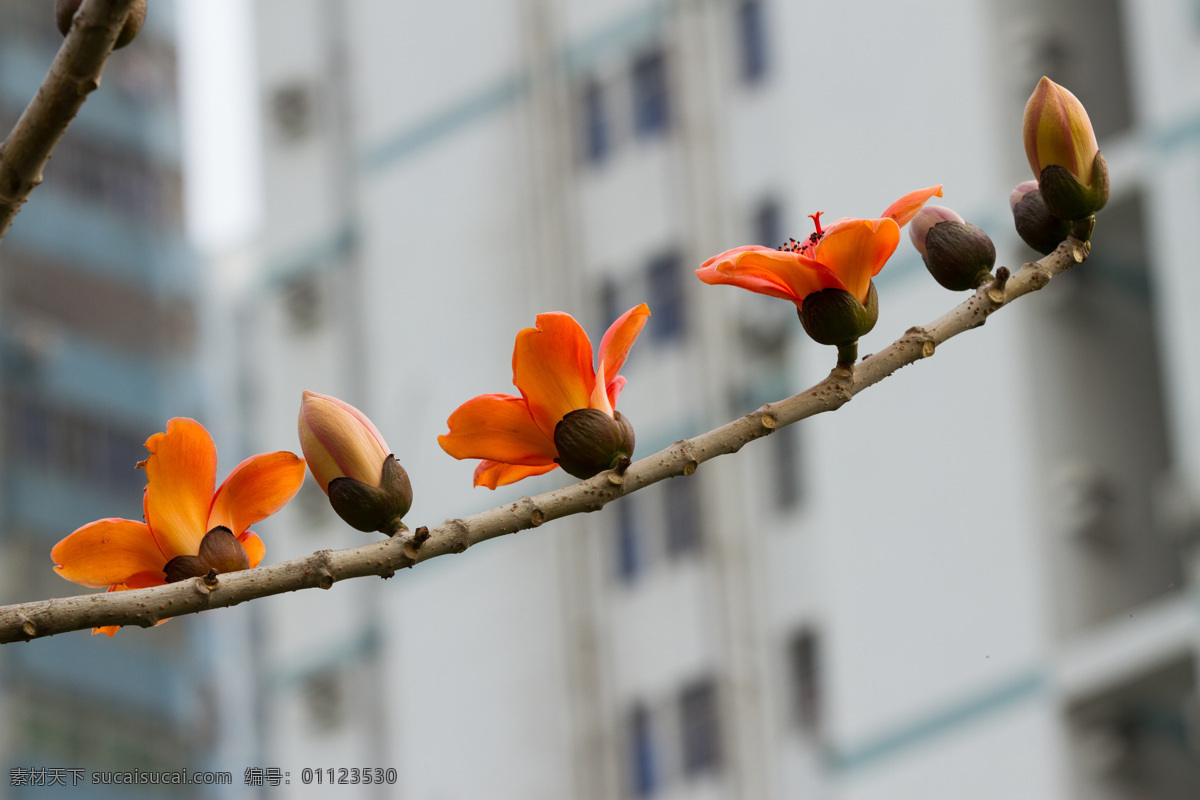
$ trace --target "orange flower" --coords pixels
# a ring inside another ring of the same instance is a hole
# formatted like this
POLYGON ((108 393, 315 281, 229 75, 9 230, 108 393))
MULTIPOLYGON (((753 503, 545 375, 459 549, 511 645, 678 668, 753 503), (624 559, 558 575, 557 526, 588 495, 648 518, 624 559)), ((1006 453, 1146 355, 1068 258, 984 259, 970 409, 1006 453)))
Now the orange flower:
POLYGON ((817 230, 801 242, 792 241, 778 249, 760 246, 746 246, 732 249, 707 260, 696 273, 704 283, 734 285, 759 293, 788 300, 800 307, 808 295, 830 288, 846 290, 862 303, 866 303, 871 281, 894 252, 899 242, 899 229, 910 220, 931 197, 942 195, 941 184, 907 194, 888 207, 879 219, 841 218, 823 230, 819 220, 821 212, 811 215, 817 230))
POLYGON ((480 395, 462 404, 448 419, 449 434, 437 437, 442 448, 455 459, 483 458, 475 472, 473 485, 494 488, 555 469, 561 461, 555 437, 565 416, 582 409, 594 409, 620 424, 624 418, 614 408, 626 380, 617 374, 651 312, 644 303, 620 316, 605 333, 600 346, 598 369, 593 367, 592 344, 580 325, 569 315, 557 312, 537 315, 536 328, 526 328, 518 333, 513 354, 513 383, 521 391, 521 397, 499 394, 480 395))
MULTIPOLYGON (((150 455, 142 464, 148 476, 144 500, 144 522, 110 518, 85 524, 54 546, 51 556, 61 577, 81 585, 118 591, 166 584, 165 566, 178 557, 194 559, 208 554, 214 547, 200 548, 208 532, 223 528, 239 543, 250 568, 259 565, 266 551, 260 538, 247 527, 281 509, 297 492, 304 478, 304 461, 288 451, 262 454, 246 459, 233 470, 223 484, 214 491, 217 462, 216 448, 206 429, 193 419, 175 418, 169 421, 166 433, 157 433, 145 442, 150 455)), ((113 636, 119 625, 92 629, 113 636)))

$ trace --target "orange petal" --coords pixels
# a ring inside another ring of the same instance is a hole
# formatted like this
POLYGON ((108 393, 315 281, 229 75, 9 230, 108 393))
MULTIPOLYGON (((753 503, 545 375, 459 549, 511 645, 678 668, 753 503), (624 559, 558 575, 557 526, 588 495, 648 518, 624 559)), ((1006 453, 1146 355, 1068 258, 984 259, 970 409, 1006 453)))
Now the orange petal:
POLYGON ((874 220, 843 220, 830 227, 813 251, 813 257, 841 279, 842 286, 861 301, 865 303, 871 278, 876 275, 894 252, 899 242, 899 225, 889 218, 874 220))
POLYGON ((483 460, 477 467, 474 474, 474 485, 494 489, 502 485, 507 485, 527 477, 543 474, 556 468, 558 464, 554 463, 538 466, 532 466, 508 464, 490 460, 483 460))
POLYGON ((168 424, 166 433, 154 434, 145 444, 151 454, 145 462, 148 482, 144 504, 147 523, 167 560, 179 555, 196 555, 199 544, 208 529, 206 525, 213 496, 217 458, 215 446, 206 429, 196 421, 185 418, 173 418, 168 424))
POLYGON ((643 303, 626 312, 613 323, 603 337, 600 346, 598 376, 604 374, 604 390, 610 405, 615 407, 616 397, 624 383, 616 385, 620 371, 634 342, 651 315, 647 305, 643 303))
POLYGON ((717 274, 712 281, 700 274, 701 279, 711 283, 725 283, 739 286, 755 292, 788 300, 799 305, 808 294, 830 287, 840 287, 838 280, 821 264, 795 253, 762 248, 748 248, 736 256, 734 260, 721 262, 716 265, 717 274))
POLYGON ((251 568, 257 567, 261 562, 265 556, 265 546, 261 539, 253 531, 246 531, 237 538, 241 543, 247 554, 251 568))
POLYGON ((555 426, 568 412, 589 407, 589 398, 595 382, 591 344, 585 332, 569 314, 556 312, 537 315, 536 328, 526 328, 518 333, 513 356, 513 382, 527 402, 534 421, 548 439, 552 440, 555 426))
POLYGON ((937 185, 908 193, 891 204, 880 217, 893 219, 899 226, 906 225, 928 200, 935 196, 942 197, 942 185, 937 185))
POLYGON ((281 451, 273 453, 256 455, 245 460, 234 469, 212 498, 212 506, 205 527, 206 532, 217 526, 225 526, 237 537, 251 525, 279 511, 299 490, 305 476, 305 462, 291 452, 281 451))
POLYGON ((124 583, 139 573, 157 573, 160 577, 167 560, 144 523, 121 519, 111 518, 96 521, 81 527, 55 545, 51 553, 55 571, 63 578, 82 585, 96 588, 124 583))
MULTIPOLYGON (((766 268, 763 262, 755 264, 755 260, 746 262, 745 266, 739 268, 739 259, 744 253, 761 252, 765 260, 777 260, 771 253, 781 252, 758 246, 745 246, 730 250, 709 259, 695 272, 701 281, 711 285, 733 285, 754 292, 799 303, 802 299, 780 274, 792 268, 788 263, 782 263, 772 268, 766 268)), ((787 261, 794 261, 794 256, 787 254, 787 261)))
POLYGON ((529 466, 552 465, 557 452, 552 440, 546 436, 534 421, 524 398, 506 395, 490 394, 476 397, 463 404, 453 412, 447 422, 450 432, 437 438, 439 443, 448 454, 457 459, 479 458, 529 466))

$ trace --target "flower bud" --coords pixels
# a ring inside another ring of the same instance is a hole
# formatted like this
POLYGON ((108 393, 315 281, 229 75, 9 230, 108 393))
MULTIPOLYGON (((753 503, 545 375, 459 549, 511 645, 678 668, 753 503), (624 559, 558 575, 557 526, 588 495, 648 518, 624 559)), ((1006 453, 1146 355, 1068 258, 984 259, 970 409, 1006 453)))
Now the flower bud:
POLYGON ((206 575, 211 571, 221 574, 249 569, 250 565, 247 553, 243 546, 227 527, 217 526, 208 532, 201 541, 197 556, 185 555, 177 556, 168 561, 163 570, 168 583, 206 575))
POLYGON ((585 408, 569 412, 557 423, 554 433, 554 442, 558 455, 557 462, 568 474, 581 479, 591 478, 603 471, 616 467, 621 458, 631 458, 635 448, 635 436, 631 423, 618 411, 614 410, 612 416, 599 409, 585 408))
POLYGON ((1109 191, 1107 166, 1099 152, 1097 140, 1085 108, 1071 92, 1043 76, 1027 103, 1023 121, 1023 136, 1027 157, 1049 209, 1061 219, 1076 220, 1093 214, 1106 204, 1109 191))
POLYGON ((942 206, 926 206, 913 218, 910 229, 910 237, 930 273, 940 285, 953 291, 973 289, 989 277, 996 258, 995 247, 986 233, 976 226, 966 222, 955 212, 942 206))
POLYGON ((392 535, 403 528, 401 519, 411 506, 412 490, 407 474, 395 459, 374 424, 356 408, 336 398, 305 391, 298 420, 298 433, 309 468, 318 484, 328 494, 332 506, 342 519, 358 530, 383 532, 392 535))
MULTIPOLYGON (((136 0, 132 6, 119 33, 114 46, 114 50, 122 48, 131 42, 139 32, 145 21, 147 10, 147 0, 136 0)), ((80 5, 82 0, 56 0, 54 13, 56 24, 62 35, 66 36, 70 29, 72 21, 80 5)))
POLYGON ((1019 184, 1010 195, 1010 207, 1012 211, 1016 230, 1026 244, 1036 251, 1044 255, 1051 253, 1071 232, 1071 223, 1057 217, 1047 208, 1037 182, 1030 180, 1019 184))
POLYGON ((837 346, 839 351, 838 360, 839 365, 853 364, 857 357, 857 343, 859 338, 869 332, 877 322, 879 310, 876 288, 872 280, 869 285, 866 303, 862 303, 852 294, 842 289, 830 288, 809 294, 804 299, 797 313, 806 333, 818 343, 837 346))

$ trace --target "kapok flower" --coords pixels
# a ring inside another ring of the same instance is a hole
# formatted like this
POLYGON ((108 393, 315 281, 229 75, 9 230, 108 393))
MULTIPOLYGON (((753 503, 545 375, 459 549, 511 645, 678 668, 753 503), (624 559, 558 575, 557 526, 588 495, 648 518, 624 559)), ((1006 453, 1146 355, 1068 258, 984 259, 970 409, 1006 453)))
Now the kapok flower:
POLYGON ((822 212, 810 215, 817 230, 802 241, 791 240, 777 249, 761 246, 744 246, 727 251, 707 260, 696 272, 705 283, 734 285, 758 293, 791 301, 796 305, 806 331, 820 343, 848 346, 873 327, 878 313, 872 280, 898 247, 900 227, 907 223, 932 196, 942 196, 942 186, 938 185, 908 193, 889 206, 878 219, 842 218, 823 229, 819 219, 822 212), (850 311, 853 318, 819 312, 815 308, 805 309, 806 299, 829 290, 848 293, 850 298, 827 294, 816 304, 850 311))
POLYGON ((1073 93, 1043 76, 1026 104, 1023 120, 1023 139, 1028 160, 1049 210, 1062 219, 1071 221, 1089 217, 1105 205, 1109 194, 1108 172, 1086 109, 1073 93))
POLYGON ((361 531, 378 531, 393 535, 404 528, 401 520, 412 504, 412 490, 407 473, 391 453, 379 430, 361 411, 338 398, 304 391, 298 422, 298 433, 309 468, 321 489, 326 492, 334 509, 344 521, 361 531))
POLYGON ((624 416, 614 409, 626 381, 618 373, 650 313, 643 303, 623 314, 612 324, 601 341, 598 367, 593 368, 592 344, 581 327, 569 314, 555 312, 537 315, 536 326, 518 332, 513 355, 513 382, 522 396, 491 394, 478 396, 458 407, 448 419, 449 434, 437 437, 442 448, 455 459, 483 458, 475 472, 473 485, 494 488, 562 467, 571 475, 584 479, 614 466, 621 457, 632 457, 635 433, 624 416))
MULTIPOLYGON (((144 522, 113 518, 98 520, 81 527, 55 545, 51 554, 57 572, 67 580, 89 587, 108 587, 109 591, 144 588, 208 573, 211 568, 221 573, 258 566, 265 554, 264 544, 248 527, 278 511, 296 494, 304 478, 304 461, 287 451, 256 455, 236 466, 222 485, 214 490, 217 461, 216 447, 206 429, 193 419, 175 418, 169 421, 166 433, 157 433, 145 442, 150 455, 141 465, 148 475, 144 495, 144 522)), ((92 629, 113 636, 119 625, 92 629)))

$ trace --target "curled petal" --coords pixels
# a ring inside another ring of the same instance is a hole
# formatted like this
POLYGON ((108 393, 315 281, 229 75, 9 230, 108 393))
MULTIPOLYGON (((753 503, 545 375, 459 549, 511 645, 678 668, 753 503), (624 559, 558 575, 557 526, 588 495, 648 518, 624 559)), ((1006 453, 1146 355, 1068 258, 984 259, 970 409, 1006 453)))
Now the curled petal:
POLYGON ((928 200, 935 196, 942 197, 942 186, 941 184, 910 192, 891 204, 880 217, 892 219, 900 226, 906 225, 928 200))
POLYGON ((799 305, 808 294, 827 288, 843 288, 838 278, 822 265, 795 253, 756 246, 737 248, 707 261, 696 274, 705 283, 734 285, 754 292, 788 300, 799 305))
POLYGON ((625 381, 618 375, 634 342, 651 315, 647 305, 644 303, 626 312, 613 323, 603 337, 600 346, 597 385, 603 384, 609 405, 615 406, 617 396, 625 381), (605 376, 604 380, 599 379, 600 374, 605 376), (622 384, 616 385, 619 378, 622 384))
POLYGON ((148 484, 144 501, 146 520, 167 561, 178 555, 191 555, 197 552, 201 540, 208 529, 206 525, 213 496, 217 459, 215 446, 207 431, 196 421, 185 418, 174 418, 168 423, 167 431, 150 437, 145 444, 150 453, 145 463, 148 484))
POLYGON ((291 452, 281 451, 273 453, 256 455, 245 460, 234 469, 212 498, 212 506, 205 527, 207 531, 218 526, 225 526, 237 537, 253 524, 279 511, 298 491, 304 479, 305 462, 291 452))
POLYGON ((889 217, 875 220, 843 220, 830 227, 813 251, 813 257, 839 277, 843 288, 862 302, 866 302, 870 279, 880 271, 882 267, 894 252, 899 242, 899 225, 889 217))
POLYGON ((557 468, 558 464, 552 462, 546 465, 535 466, 508 464, 490 460, 482 460, 474 472, 474 485, 494 489, 502 485, 507 485, 527 477, 540 475, 557 468))
POLYGON ((253 531, 246 531, 238 537, 238 540, 246 551, 250 568, 254 568, 258 566, 265 556, 265 546, 260 538, 253 531))
POLYGON ((63 578, 82 585, 96 588, 123 584, 144 573, 157 573, 161 583, 162 569, 167 560, 144 523, 121 519, 110 518, 96 521, 83 526, 56 544, 51 553, 55 571, 63 578))
MULTIPOLYGON (((498 394, 475 396, 453 412, 447 422, 450 432, 437 438, 444 451, 456 459, 473 458, 487 459, 504 463, 531 466, 545 466, 548 462, 553 468, 553 460, 557 455, 552 439, 547 438, 532 417, 528 406, 523 398, 498 394)), ((581 407, 587 407, 587 394, 585 396, 581 407)))
POLYGON ((530 414, 548 441, 552 441, 555 426, 569 411, 589 407, 589 397, 595 382, 591 344, 585 332, 569 314, 556 312, 537 315, 536 328, 526 328, 518 333, 513 356, 513 382, 527 402, 530 414))

